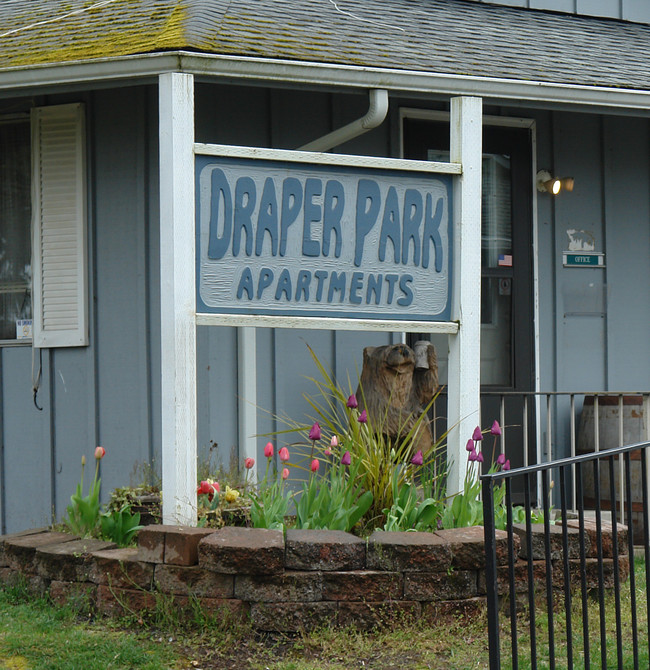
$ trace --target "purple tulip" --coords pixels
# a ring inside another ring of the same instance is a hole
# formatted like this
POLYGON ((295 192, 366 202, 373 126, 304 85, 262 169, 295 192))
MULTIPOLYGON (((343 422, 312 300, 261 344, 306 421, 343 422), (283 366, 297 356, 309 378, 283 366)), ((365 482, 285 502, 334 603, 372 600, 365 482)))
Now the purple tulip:
POLYGON ((495 420, 492 426, 490 431, 492 435, 496 436, 500 436, 502 433, 501 428, 497 420, 495 420))
POLYGON ((411 460, 411 464, 418 466, 422 466, 423 464, 423 454, 422 450, 418 450, 411 460))
POLYGON ((484 460, 483 454, 480 452, 478 452, 477 455, 476 459, 477 461, 482 463, 484 460))
POLYGON ((466 450, 469 452, 474 451, 475 449, 474 443, 472 439, 471 439, 467 441, 466 446, 466 450))
POLYGON ((468 461, 472 462, 477 460, 478 456, 476 451, 474 450, 473 450, 469 453, 468 457, 468 461))
POLYGON ((505 472, 506 471, 510 470, 510 463, 509 459, 507 460, 506 460, 502 468, 505 472))
POLYGON ((501 452, 497 458, 497 464, 503 466, 506 460, 505 454, 501 452))
POLYGON ((367 417, 367 413, 365 409, 361 412, 361 413, 358 418, 358 422, 363 424, 367 423, 368 418, 367 417))
POLYGON ((473 440, 477 442, 482 440, 483 439, 483 435, 479 426, 477 426, 474 430, 472 437, 473 440))
POLYGON ((309 439, 313 441, 317 441, 321 439, 321 431, 320 426, 318 423, 314 423, 310 430, 309 435, 309 439))
POLYGON ((346 451, 342 457, 341 460, 341 464, 348 466, 351 464, 351 455, 349 451, 346 451))
POLYGON ((351 409, 356 409, 358 406, 358 402, 355 395, 353 394, 348 397, 347 401, 346 406, 351 409))

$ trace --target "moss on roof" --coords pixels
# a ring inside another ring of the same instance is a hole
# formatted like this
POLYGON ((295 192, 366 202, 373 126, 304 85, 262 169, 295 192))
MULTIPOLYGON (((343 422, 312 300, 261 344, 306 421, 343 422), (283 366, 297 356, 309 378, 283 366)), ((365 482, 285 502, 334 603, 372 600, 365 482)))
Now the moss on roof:
POLYGON ((0 29, 0 67, 19 66, 93 59, 176 49, 188 46, 187 27, 189 16, 187 3, 182 1, 149 3, 135 2, 131 0, 113 0, 108 5, 94 0, 85 2, 52 4, 34 2, 22 3, 30 9, 15 14, 9 24, 5 22, 0 29), (38 5, 40 9, 33 11, 38 5))

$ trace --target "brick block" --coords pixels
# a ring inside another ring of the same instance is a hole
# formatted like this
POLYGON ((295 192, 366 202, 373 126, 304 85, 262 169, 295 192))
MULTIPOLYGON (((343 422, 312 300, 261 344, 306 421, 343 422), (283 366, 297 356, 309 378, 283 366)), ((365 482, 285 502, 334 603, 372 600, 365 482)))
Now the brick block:
POLYGON ((323 599, 338 601, 364 601, 401 600, 403 595, 403 577, 401 572, 371 571, 355 571, 353 572, 329 572, 323 573, 323 599))
POLYGON ((366 554, 366 544, 364 540, 353 535, 342 531, 299 529, 289 529, 286 533, 286 547, 285 568, 295 570, 316 570, 325 571, 358 570, 365 568, 366 554))
POLYGON ((446 571, 451 565, 452 556, 450 543, 432 533, 422 532, 389 532, 375 531, 368 540, 366 565, 369 569, 395 571, 446 571))
POLYGON ((352 602, 340 601, 339 606, 338 621, 340 626, 350 626, 362 630, 384 629, 406 624, 420 618, 421 614, 421 606, 419 602, 413 601, 352 602))
POLYGON ((98 584, 121 588, 139 588, 150 589, 153 583, 154 565, 139 560, 139 550, 135 548, 120 548, 93 552, 93 564, 89 575, 90 581, 98 584))
MULTIPOLYGON (((465 570, 471 570, 485 567, 484 527, 480 526, 438 530, 434 534, 450 544, 452 556, 452 565, 457 568, 465 570)), ((508 560, 508 537, 506 531, 495 530, 497 564, 506 564, 508 560)), ((518 556, 520 540, 516 533, 513 537, 513 546, 515 558, 518 556)))
MULTIPOLYGON (((532 555, 533 560, 541 560, 545 558, 544 524, 531 524, 531 533, 532 555)), ((563 549, 562 527, 559 525, 549 525, 550 536, 551 560, 555 560, 562 557, 563 549)), ((521 543, 519 554, 520 558, 524 559, 528 559, 527 539, 526 527, 525 524, 513 524, 513 530, 520 537, 521 543)), ((579 543, 579 535, 578 531, 568 528, 568 542, 569 558, 578 558, 580 554, 579 543)))
POLYGON ((44 528, 30 529, 15 533, 0 536, 0 567, 8 567, 8 563, 6 558, 4 546, 6 541, 30 535, 48 532, 49 528, 43 527, 44 528))
MULTIPOLYGON (((587 589, 594 589, 598 588, 599 582, 599 566, 597 558, 587 558, 585 561, 585 574, 587 589)), ((615 584, 614 575, 614 558, 603 558, 603 588, 609 589, 613 588, 615 584)), ((569 574, 571 587, 574 589, 581 589, 581 560, 572 559, 569 563, 569 574)), ((563 562, 559 561, 553 564, 553 587, 560 589, 564 589, 564 569, 563 562)), ((627 556, 619 556, 618 567, 620 584, 624 583, 629 577, 629 560, 627 556)))
MULTIPOLYGON (((528 561, 524 560, 519 560, 514 565, 515 587, 515 592, 526 592, 528 589, 528 561)), ((532 561, 533 579, 533 588, 537 592, 546 590, 546 560, 532 561)), ((507 565, 497 567, 497 590, 500 595, 509 594, 509 569, 507 565)), ((478 582, 478 595, 486 595, 486 579, 484 571, 480 571, 478 582)))
POLYGON ((433 572, 429 573, 421 572, 405 572, 404 577, 404 598, 408 600, 426 601, 439 600, 457 600, 477 596, 478 572, 466 570, 456 570, 449 573, 433 572))
POLYGON ((154 581, 157 589, 164 593, 180 594, 187 596, 191 595, 202 598, 211 598, 215 599, 232 598, 234 594, 234 576, 219 573, 196 566, 187 566, 163 565, 159 564, 155 566, 154 581))
POLYGON ((293 603, 284 602, 282 603, 252 603, 250 613, 252 624, 259 630, 274 632, 299 632, 305 630, 310 630, 325 625, 336 625, 338 618, 338 603, 330 602, 293 603))
POLYGON ((153 593, 139 589, 129 589, 115 588, 105 585, 97 585, 96 597, 97 609, 103 614, 110 616, 120 616, 149 609, 154 609, 156 605, 156 597, 153 593))
POLYGON ((82 583, 74 582, 53 580, 50 584, 49 591, 49 595, 53 602, 59 605, 73 604, 85 607, 95 607, 97 585, 86 582, 82 583))
POLYGON ((235 577, 235 586, 234 593, 235 597, 246 601, 255 602, 313 602, 322 600, 322 577, 320 572, 290 571, 275 575, 239 575, 235 577))
POLYGON ((283 531, 277 530, 240 528, 239 527, 224 527, 201 540, 198 550, 199 556, 199 565, 204 568, 227 574, 262 574, 267 575, 280 573, 284 571, 284 556, 285 552, 283 531))
POLYGON ((215 532, 215 529, 207 528, 197 528, 181 526, 179 527, 168 527, 165 538, 165 547, 164 562, 168 564, 186 566, 198 565, 198 546, 200 541, 204 538, 215 532))
POLYGON ((92 558, 92 552, 101 550, 112 549, 116 547, 115 543, 94 539, 79 539, 68 542, 36 548, 33 561, 37 574, 48 579, 60 582, 82 582, 89 581, 94 562, 92 558))
MULTIPOLYGON (((597 558, 598 554, 597 531, 597 525, 595 520, 589 519, 584 519, 585 537, 585 549, 587 557, 597 558)), ((609 558, 613 558, 613 525, 609 522, 603 521, 601 524, 601 536, 602 556, 609 558)), ((621 524, 617 524, 617 540, 619 553, 627 553, 628 531, 627 526, 621 524)), ((567 528, 579 530, 580 525, 578 519, 570 519, 566 521, 567 528)))
POLYGON ((163 563, 165 551, 165 535, 167 526, 159 525, 152 525, 141 529, 138 533, 138 544, 139 560, 152 563, 163 563))
POLYGON ((54 532, 48 531, 42 533, 23 535, 10 539, 5 540, 4 544, 6 561, 9 567, 27 574, 36 574, 36 569, 34 560, 36 549, 52 545, 79 540, 78 536, 60 532, 54 532))
POLYGON ((195 528, 187 526, 161 525, 143 527, 138 534, 138 545, 141 560, 154 563, 165 563, 177 565, 196 565, 198 561, 198 544, 204 538, 215 532, 215 529, 203 528, 195 528))

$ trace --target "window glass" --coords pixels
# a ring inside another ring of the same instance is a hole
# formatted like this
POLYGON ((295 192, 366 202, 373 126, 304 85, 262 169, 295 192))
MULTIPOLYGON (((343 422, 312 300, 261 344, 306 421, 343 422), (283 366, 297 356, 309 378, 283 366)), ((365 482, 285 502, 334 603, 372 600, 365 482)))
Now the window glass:
POLYGON ((17 339, 17 320, 31 319, 31 189, 30 125, 28 120, 0 120, 0 340, 17 339))

